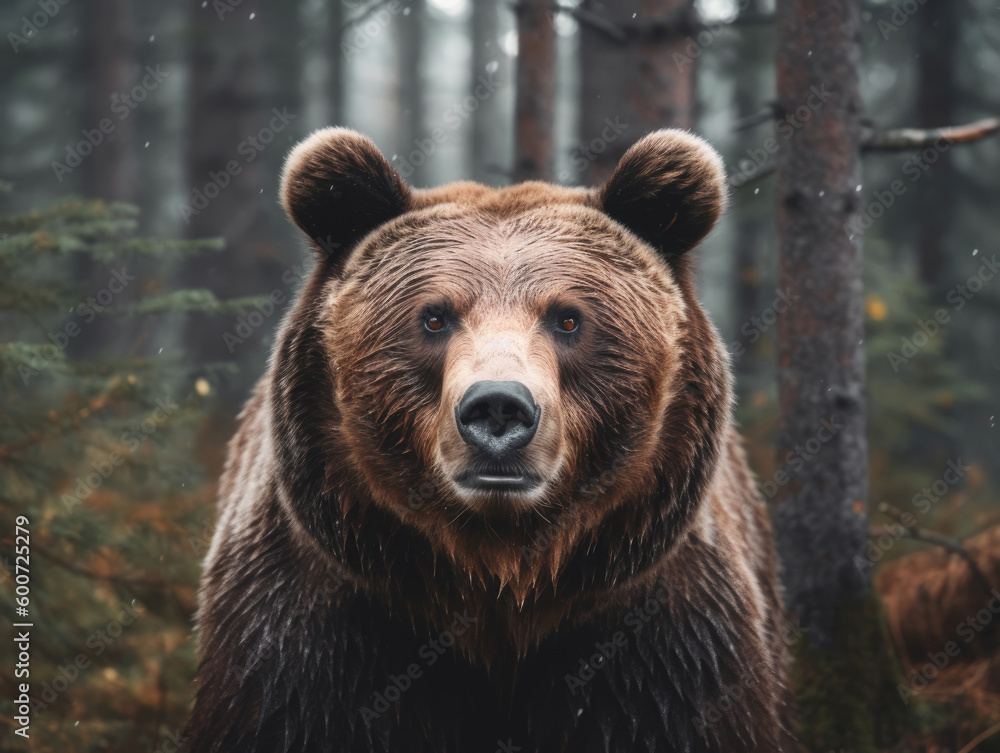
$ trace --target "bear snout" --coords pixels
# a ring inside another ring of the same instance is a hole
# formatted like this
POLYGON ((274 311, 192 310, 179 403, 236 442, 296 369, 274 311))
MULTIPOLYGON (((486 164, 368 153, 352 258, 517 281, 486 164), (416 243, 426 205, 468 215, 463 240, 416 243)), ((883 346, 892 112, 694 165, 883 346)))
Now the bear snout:
POLYGON ((542 408, 537 405, 528 387, 519 381, 502 381, 482 380, 471 385, 455 410, 457 427, 460 435, 467 444, 491 457, 501 458, 513 451, 527 446, 536 433, 542 408))

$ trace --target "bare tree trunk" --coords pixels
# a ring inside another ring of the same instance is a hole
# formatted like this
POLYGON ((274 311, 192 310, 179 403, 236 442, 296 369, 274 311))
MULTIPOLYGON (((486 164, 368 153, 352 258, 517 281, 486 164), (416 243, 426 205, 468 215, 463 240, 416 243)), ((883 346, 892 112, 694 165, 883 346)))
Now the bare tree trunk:
MULTIPOLYGON (((423 52, 424 44, 423 24, 426 9, 424 0, 412 0, 407 4, 411 12, 405 16, 397 16, 392 22, 396 31, 399 48, 398 56, 399 71, 398 75, 399 89, 398 105, 401 111, 401 154, 407 155, 417 148, 416 143, 425 137, 424 126, 423 52)), ((424 162, 414 163, 414 173, 405 177, 414 185, 425 185, 424 162)))
MULTIPOLYGON (((735 339, 742 347, 734 356, 734 367, 741 378, 756 374, 755 359, 760 341, 750 342, 741 331, 744 324, 758 313, 758 297, 760 277, 760 246, 765 240, 765 210, 744 187, 733 199, 736 226, 735 251, 735 273, 733 277, 733 301, 736 326, 735 339)), ((759 79, 761 66, 765 64, 763 57, 771 47, 762 45, 763 30, 758 26, 745 26, 738 30, 740 37, 735 66, 732 74, 737 80, 736 104, 738 116, 745 116, 760 109, 763 104, 763 94, 759 79)), ((753 16, 760 13, 759 2, 755 0, 746 0, 740 13, 753 16)))
POLYGON ((100 130, 101 120, 109 120, 114 129, 85 162, 84 185, 87 195, 108 200, 132 201, 135 189, 132 129, 134 117, 128 103, 136 104, 129 95, 134 84, 133 29, 130 0, 92 0, 87 13, 87 48, 88 82, 87 129, 100 130), (128 112, 124 119, 119 116, 123 112, 128 112))
MULTIPOLYGON (((473 2, 471 25, 472 56, 471 95, 475 96, 476 89, 481 87, 480 76, 490 77, 487 67, 492 61, 496 65, 498 55, 497 42, 497 5, 491 2, 473 2)), ((495 98, 491 97, 480 100, 479 105, 471 116, 470 155, 472 180, 487 183, 492 177, 489 168, 492 153, 493 135, 496 131, 498 117, 495 98)))
POLYGON ((691 128, 694 124, 696 58, 690 55, 692 37, 698 32, 694 0, 585 0, 580 9, 581 100, 580 115, 581 160, 574 162, 589 165, 583 170, 582 183, 596 184, 606 180, 627 148, 648 132, 665 127, 691 128))
POLYGON ((879 603, 872 589, 868 569, 857 565, 865 550, 868 525, 863 303, 861 239, 845 230, 860 203, 861 104, 858 89, 859 10, 857 0, 778 0, 777 82, 780 108, 787 113, 806 105, 813 113, 788 139, 783 139, 778 156, 779 287, 794 301, 794 313, 779 318, 779 465, 776 526, 788 607, 807 632, 794 649, 796 664, 793 675, 799 706, 799 739, 812 752, 843 749, 859 753, 874 753, 891 725, 893 710, 900 706, 891 678, 893 668, 879 603))
MULTIPOLYGON (((958 40, 962 3, 954 0, 927 0, 920 13, 919 55, 918 59, 919 77, 917 113, 919 126, 925 128, 950 125, 955 122, 955 50, 958 40)), ((942 289, 942 274, 945 270, 947 256, 944 245, 948 228, 954 217, 954 190, 956 178, 949 152, 941 153, 934 167, 934 181, 922 184, 919 194, 919 268, 922 281, 933 289, 942 289)))
POLYGON ((515 159, 513 177, 515 182, 527 180, 552 180, 554 160, 554 129, 556 41, 554 25, 552 21, 552 4, 547 0, 520 0, 516 6, 518 35, 517 82, 515 113, 515 159))

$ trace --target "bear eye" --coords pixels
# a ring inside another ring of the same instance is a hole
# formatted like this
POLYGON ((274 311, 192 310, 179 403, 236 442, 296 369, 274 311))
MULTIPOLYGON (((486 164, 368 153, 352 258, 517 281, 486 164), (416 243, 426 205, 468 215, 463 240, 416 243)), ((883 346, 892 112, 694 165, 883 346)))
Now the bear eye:
POLYGON ((554 310, 550 312, 549 317, 550 326, 553 327, 558 334, 563 336, 572 335, 579 330, 582 318, 579 311, 574 307, 567 307, 554 310))
POLYGON ((424 318, 424 325, 425 329, 431 332, 439 332, 444 328, 445 322, 442 317, 435 315, 429 315, 424 318))

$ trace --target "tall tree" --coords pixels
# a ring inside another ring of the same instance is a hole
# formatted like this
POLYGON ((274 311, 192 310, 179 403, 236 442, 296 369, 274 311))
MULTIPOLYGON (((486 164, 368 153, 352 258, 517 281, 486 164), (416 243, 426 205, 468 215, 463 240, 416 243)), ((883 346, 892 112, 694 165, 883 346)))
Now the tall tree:
POLYGON ((897 700, 886 669, 891 666, 878 606, 866 570, 854 564, 864 551, 868 532, 867 462, 861 236, 844 232, 859 205, 862 126, 858 79, 859 10, 857 0, 828 0, 822 3, 778 0, 777 80, 780 116, 812 101, 812 116, 780 144, 777 166, 779 256, 779 287, 797 299, 794 316, 779 317, 779 412, 778 459, 785 482, 778 488, 776 525, 788 606, 808 633, 795 647, 796 663, 793 679, 797 690, 800 740, 808 751, 847 750, 872 753, 890 718, 885 705, 897 700), (824 103, 816 93, 826 91, 824 103))
POLYGON ((554 160, 554 124, 556 37, 552 14, 552 4, 546 0, 520 0, 516 6, 518 39, 518 51, 516 75, 515 132, 515 158, 513 174, 515 182, 526 180, 551 180, 554 160))
POLYGON ((119 118, 118 111, 123 106, 128 107, 127 98, 133 86, 135 62, 132 42, 133 30, 131 0, 93 0, 88 7, 86 57, 88 92, 86 115, 88 130, 100 129, 101 120, 110 120, 115 128, 84 163, 84 188, 87 195, 108 200, 131 201, 135 190, 132 128, 133 118, 119 118))
POLYGON ((599 149, 585 150, 585 157, 590 164, 581 182, 595 184, 606 179, 629 146, 650 131, 665 127, 691 128, 694 124, 696 55, 692 55, 692 36, 698 32, 698 21, 694 0, 623 0, 616 2, 585 0, 575 14, 581 25, 580 47, 581 63, 580 126, 581 143, 589 145, 594 139, 601 139, 609 118, 625 129, 612 140, 604 139, 599 149))

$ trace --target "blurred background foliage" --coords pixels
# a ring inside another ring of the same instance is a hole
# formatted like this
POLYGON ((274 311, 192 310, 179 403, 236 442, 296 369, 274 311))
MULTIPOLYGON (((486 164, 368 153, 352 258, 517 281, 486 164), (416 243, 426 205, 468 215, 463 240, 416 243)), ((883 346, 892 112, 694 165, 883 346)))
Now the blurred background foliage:
MULTIPOLYGON (((0 384, 0 553, 4 570, 3 613, 11 619, 14 516, 28 515, 32 530, 33 691, 43 702, 32 724, 32 751, 160 750, 179 735, 190 706, 196 649, 192 629, 199 565, 212 533, 214 490, 235 416, 262 369, 286 303, 268 304, 268 295, 288 301, 309 263, 277 203, 281 162, 291 146, 315 128, 340 123, 369 134, 414 186, 463 179, 506 185, 515 171, 515 67, 519 45, 513 4, 489 1, 189 0, 185 3, 69 0, 37 26, 38 1, 13 0, 0 13, 7 44, 0 54, 0 384), (89 666, 74 672, 71 665, 82 654, 89 666)), ((862 187, 866 200, 900 178, 908 188, 865 232, 872 501, 911 510, 913 496, 960 460, 971 469, 918 523, 959 541, 1000 521, 997 415, 1000 411, 1000 278, 987 283, 958 310, 948 295, 997 253, 1000 139, 989 139, 940 154, 912 183, 904 169, 912 154, 868 155, 862 187), (951 317, 903 366, 889 359, 941 308, 951 317)), ((757 115, 774 104, 774 31, 770 1, 701 0, 666 3, 698 27, 676 26, 669 70, 670 107, 652 114, 612 94, 614 80, 628 81, 629 69, 611 67, 599 56, 626 44, 594 19, 643 17, 649 3, 566 2, 549 17, 557 36, 552 179, 568 185, 593 184, 642 133, 667 124, 690 125, 722 150, 732 173, 752 172, 775 126, 757 115), (620 125, 614 140, 601 135, 608 120, 620 125)), ((862 90, 872 126, 942 126, 997 113, 1000 96, 1000 8, 985 0, 927 0, 900 17, 894 4, 871 1, 863 5, 862 90)), ((774 177, 760 176, 733 188, 728 216, 701 249, 701 293, 734 357, 739 419, 754 469, 764 482, 775 474, 775 329, 768 313, 777 297, 774 177)), ((11 741, 12 649, 0 648, 0 726, 11 741)), ((884 554, 883 563, 929 545, 905 539, 884 554)), ((928 723, 955 748, 956 726, 945 717, 928 723)))

